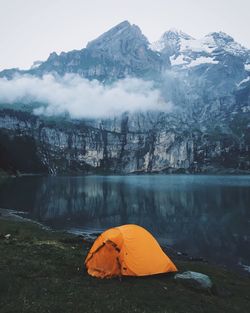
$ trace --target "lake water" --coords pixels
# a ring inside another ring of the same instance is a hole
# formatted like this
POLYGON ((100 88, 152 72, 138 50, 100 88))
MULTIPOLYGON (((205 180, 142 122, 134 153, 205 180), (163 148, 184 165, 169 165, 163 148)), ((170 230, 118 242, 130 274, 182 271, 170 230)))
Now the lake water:
POLYGON ((141 176, 101 176, 67 177, 41 177, 35 176, 6 179, 0 186, 0 208, 12 208, 28 212, 29 217, 57 229, 73 229, 81 232, 98 231, 122 224, 133 223, 140 225, 148 229, 160 242, 193 256, 202 257, 218 263, 230 265, 245 264, 250 266, 250 176, 233 176, 153 175, 145 175, 141 176))

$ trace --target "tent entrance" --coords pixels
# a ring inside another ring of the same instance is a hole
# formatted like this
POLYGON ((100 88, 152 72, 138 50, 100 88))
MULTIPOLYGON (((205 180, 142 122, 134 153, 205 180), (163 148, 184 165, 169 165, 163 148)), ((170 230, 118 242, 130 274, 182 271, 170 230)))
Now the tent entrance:
POLYGON ((106 240, 108 241, 104 242, 93 252, 91 254, 85 263, 90 269, 91 267, 91 275, 101 277, 106 277, 121 276, 121 265, 119 257, 120 251, 120 250, 116 244, 112 241, 110 240, 106 240))

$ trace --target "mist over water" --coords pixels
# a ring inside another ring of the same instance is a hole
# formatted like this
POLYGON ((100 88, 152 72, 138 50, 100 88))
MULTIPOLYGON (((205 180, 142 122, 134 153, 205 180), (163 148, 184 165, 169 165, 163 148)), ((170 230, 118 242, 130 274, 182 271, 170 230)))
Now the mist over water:
POLYGON ((250 201, 250 176, 208 176, 174 175, 163 176, 159 175, 152 176, 96 176, 74 177, 25 177, 7 180, 0 188, 0 207, 5 207, 28 211, 28 216, 45 224, 60 229, 73 229, 81 232, 101 230, 122 224, 133 223, 146 227, 150 231, 163 243, 172 246, 177 250, 186 252, 190 255, 207 258, 209 260, 224 264, 235 265, 239 263, 250 264, 250 229, 249 225, 250 221, 249 205, 250 201), (11 196, 15 190, 15 197, 11 196))

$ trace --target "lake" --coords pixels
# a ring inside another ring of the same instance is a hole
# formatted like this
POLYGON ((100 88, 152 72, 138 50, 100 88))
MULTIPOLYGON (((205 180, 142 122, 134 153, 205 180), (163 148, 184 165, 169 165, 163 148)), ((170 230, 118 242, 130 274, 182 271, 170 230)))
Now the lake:
POLYGON ((59 177, 28 176, 8 179, 0 184, 0 207, 15 209, 27 212, 27 216, 53 228, 72 230, 76 232, 94 232, 103 230, 113 226, 130 223, 134 223, 142 226, 149 230, 160 242, 177 250, 195 257, 202 257, 213 262, 234 266, 240 264, 250 265, 250 176, 166 175, 137 175, 132 176, 93 176, 59 177))

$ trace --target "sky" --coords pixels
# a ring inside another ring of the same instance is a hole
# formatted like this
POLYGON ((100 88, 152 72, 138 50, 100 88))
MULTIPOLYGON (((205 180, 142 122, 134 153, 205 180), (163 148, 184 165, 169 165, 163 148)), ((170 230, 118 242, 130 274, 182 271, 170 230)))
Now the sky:
POLYGON ((158 39, 166 31, 171 28, 180 29, 196 38, 200 38, 210 32, 217 31, 223 31, 227 33, 244 46, 250 48, 250 0, 121 0, 4 0, 0 0, 0 69, 18 67, 22 69, 29 68, 35 60, 46 60, 51 52, 56 51, 57 53, 84 48, 88 42, 122 21, 126 20, 139 26, 146 37, 152 42, 158 39))

